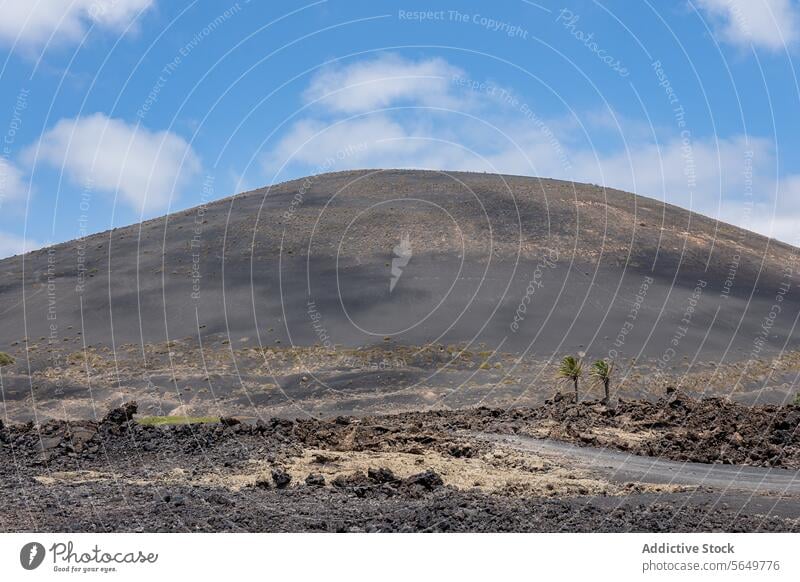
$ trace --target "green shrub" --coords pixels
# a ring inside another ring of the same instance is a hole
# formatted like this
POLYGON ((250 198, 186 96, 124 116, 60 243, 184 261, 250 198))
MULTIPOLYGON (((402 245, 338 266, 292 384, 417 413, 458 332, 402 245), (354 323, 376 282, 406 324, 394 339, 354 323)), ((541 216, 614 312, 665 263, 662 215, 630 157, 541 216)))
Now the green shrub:
POLYGON ((11 365, 15 363, 15 361, 13 357, 4 352, 0 352, 0 367, 11 365))
POLYGON ((594 362, 591 369, 590 374, 593 377, 599 380, 604 385, 604 402, 608 402, 610 398, 610 385, 615 363, 600 359, 594 362))
POLYGON ((562 361, 557 372, 557 376, 562 379, 572 380, 574 386, 576 404, 579 401, 579 381, 583 373, 581 361, 573 356, 565 356, 562 361))

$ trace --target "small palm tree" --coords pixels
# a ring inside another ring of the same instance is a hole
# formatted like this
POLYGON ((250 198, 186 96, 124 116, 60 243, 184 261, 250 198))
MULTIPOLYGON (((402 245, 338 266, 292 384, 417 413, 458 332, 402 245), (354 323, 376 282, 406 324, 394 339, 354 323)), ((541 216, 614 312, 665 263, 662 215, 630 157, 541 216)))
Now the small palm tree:
POLYGON ((565 379, 573 380, 576 402, 578 401, 579 393, 579 380, 582 375, 582 362, 573 356, 566 356, 563 359, 558 370, 558 377, 565 379))
POLYGON ((610 386, 611 378, 614 368, 614 363, 602 359, 594 362, 591 370, 590 375, 603 383, 604 391, 604 402, 608 402, 610 398, 610 386))

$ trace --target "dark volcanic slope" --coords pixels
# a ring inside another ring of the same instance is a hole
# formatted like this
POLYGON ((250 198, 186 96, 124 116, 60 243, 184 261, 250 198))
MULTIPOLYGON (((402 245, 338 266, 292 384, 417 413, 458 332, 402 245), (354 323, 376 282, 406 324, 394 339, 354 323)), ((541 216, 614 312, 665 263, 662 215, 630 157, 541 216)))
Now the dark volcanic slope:
POLYGON ((542 179, 477 174, 391 170, 346 172, 317 176, 243 194, 198 208, 0 262, 0 308, 3 314, 0 348, 11 352, 24 337, 31 343, 52 337, 81 349, 80 330, 88 345, 135 344, 228 333, 233 341, 246 336, 248 343, 303 345, 321 343, 365 345, 383 342, 386 337, 403 344, 486 342, 486 349, 546 355, 579 349, 603 356, 612 348, 622 355, 672 359, 697 352, 739 358, 797 343, 790 335, 799 307, 791 276, 797 249, 650 199, 594 186, 542 179), (394 248, 408 235, 411 256, 405 261, 394 248), (402 263, 395 287, 390 291, 393 258, 402 263))

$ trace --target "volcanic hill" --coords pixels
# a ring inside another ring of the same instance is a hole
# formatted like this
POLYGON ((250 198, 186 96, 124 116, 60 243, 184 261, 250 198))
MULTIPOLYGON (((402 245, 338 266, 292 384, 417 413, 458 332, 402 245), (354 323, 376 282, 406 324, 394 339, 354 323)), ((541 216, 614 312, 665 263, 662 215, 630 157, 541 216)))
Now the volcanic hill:
POLYGON ((17 361, 2 369, 3 407, 12 418, 83 417, 132 397, 153 414, 319 415, 538 402, 553 392, 553 363, 568 353, 617 361, 619 394, 647 395, 671 382, 694 392, 712 391, 752 401, 784 401, 793 394, 798 372, 796 323, 800 310, 795 278, 797 248, 659 201, 600 186, 536 178, 445 171, 365 170, 312 176, 236 195, 196 208, 0 261, 0 347, 17 361))

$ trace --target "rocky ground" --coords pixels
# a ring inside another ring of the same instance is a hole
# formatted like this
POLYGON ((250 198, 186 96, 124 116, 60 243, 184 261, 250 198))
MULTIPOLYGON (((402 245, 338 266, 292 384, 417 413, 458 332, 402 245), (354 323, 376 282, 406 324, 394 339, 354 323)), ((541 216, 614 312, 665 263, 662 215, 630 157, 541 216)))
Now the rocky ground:
POLYGON ((275 419, 246 422, 224 416, 219 422, 176 426, 152 426, 139 423, 135 403, 113 409, 101 420, 0 426, 0 480, 3 490, 0 531, 735 531, 800 531, 800 499, 787 495, 751 495, 692 486, 631 482, 575 466, 565 458, 522 452, 480 437, 489 434, 544 437, 679 460, 800 468, 800 408, 793 406, 748 407, 721 399, 695 400, 673 389, 657 402, 625 401, 608 405, 595 401, 577 403, 570 397, 558 395, 536 408, 416 412, 396 415, 297 420, 275 419))
POLYGON ((800 406, 745 406, 724 398, 695 399, 673 388, 668 388, 666 396, 655 402, 621 400, 611 407, 602 403, 586 403, 575 405, 573 398, 557 395, 532 413, 540 420, 533 430, 522 428, 533 436, 543 436, 593 446, 609 447, 637 454, 690 462, 800 468, 800 406))

